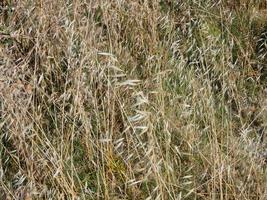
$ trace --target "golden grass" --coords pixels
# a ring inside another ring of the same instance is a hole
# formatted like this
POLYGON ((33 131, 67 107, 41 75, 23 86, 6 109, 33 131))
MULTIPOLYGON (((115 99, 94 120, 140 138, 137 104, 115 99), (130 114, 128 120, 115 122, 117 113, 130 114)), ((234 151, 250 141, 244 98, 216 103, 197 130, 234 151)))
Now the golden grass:
POLYGON ((261 1, 241 1, 235 4, 230 1, 209 1, 139 0, 129 1, 109 0, 93 1, 80 0, 36 1, 24 0, 22 1, 1 1, 0 19, 0 199, 21 199, 25 200, 38 199, 158 199, 267 199, 266 152, 265 128, 267 124, 266 99, 267 72, 266 68, 267 38, 266 32, 267 18, 261 1))

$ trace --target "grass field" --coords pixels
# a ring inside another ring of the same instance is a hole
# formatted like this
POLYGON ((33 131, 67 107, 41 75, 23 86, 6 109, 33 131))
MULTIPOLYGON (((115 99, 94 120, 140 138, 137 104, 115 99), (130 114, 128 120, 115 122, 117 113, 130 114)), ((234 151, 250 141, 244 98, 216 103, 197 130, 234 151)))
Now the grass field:
POLYGON ((55 0, 1 0, 0 12, 0 199, 15 200, 51 199, 68 200, 125 200, 200 200, 224 200, 267 200, 267 140, 265 136, 267 120, 267 6, 264 0, 223 0, 55 0))

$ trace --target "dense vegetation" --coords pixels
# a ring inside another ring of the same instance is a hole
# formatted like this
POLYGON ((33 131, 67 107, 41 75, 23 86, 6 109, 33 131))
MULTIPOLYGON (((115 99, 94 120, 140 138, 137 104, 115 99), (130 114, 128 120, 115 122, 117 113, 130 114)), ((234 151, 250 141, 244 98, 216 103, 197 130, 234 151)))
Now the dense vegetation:
POLYGON ((21 199, 25 200, 38 199, 130 199, 163 200, 196 199, 267 199, 267 179, 266 166, 267 162, 266 140, 264 136, 267 119, 267 58, 267 13, 263 0, 241 0, 237 1, 201 0, 52 0, 39 1, 27 0, 13 1, 5 0, 0 2, 0 188, 0 199, 21 199))

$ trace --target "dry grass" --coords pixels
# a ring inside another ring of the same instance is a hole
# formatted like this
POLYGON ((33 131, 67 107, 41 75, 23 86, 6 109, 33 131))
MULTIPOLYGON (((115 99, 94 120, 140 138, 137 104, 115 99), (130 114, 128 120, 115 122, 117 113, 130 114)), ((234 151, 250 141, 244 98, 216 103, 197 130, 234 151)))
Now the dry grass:
POLYGON ((267 187, 266 164, 267 154, 264 134, 267 121, 266 85, 267 81, 266 57, 267 49, 267 19, 263 1, 202 1, 186 0, 182 1, 166 0, 110 0, 89 1, 83 0, 33 1, 29 0, 11 1, 1 1, 0 28, 0 199, 20 199, 24 200, 39 199, 137 199, 171 199, 175 200, 184 199, 267 199, 267 187))

